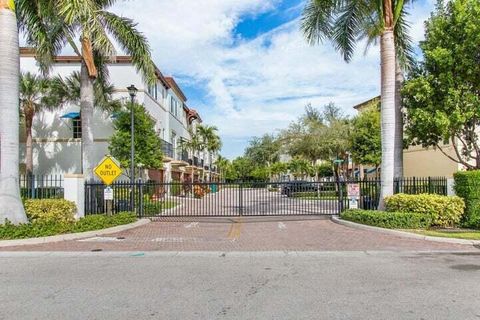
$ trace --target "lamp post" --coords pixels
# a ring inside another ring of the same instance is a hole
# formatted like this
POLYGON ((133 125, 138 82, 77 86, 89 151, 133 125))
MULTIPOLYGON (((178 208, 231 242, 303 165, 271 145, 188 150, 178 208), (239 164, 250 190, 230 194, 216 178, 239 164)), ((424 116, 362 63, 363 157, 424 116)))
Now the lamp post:
POLYGON ((130 158, 131 162, 130 169, 131 173, 130 174, 130 178, 131 186, 132 190, 130 196, 130 206, 132 211, 134 211, 134 200, 135 182, 135 178, 134 167, 135 169, 134 158, 135 149, 134 142, 134 100, 138 90, 133 84, 126 88, 127 89, 129 93, 131 100, 131 108, 130 112, 131 118, 131 139, 130 158))

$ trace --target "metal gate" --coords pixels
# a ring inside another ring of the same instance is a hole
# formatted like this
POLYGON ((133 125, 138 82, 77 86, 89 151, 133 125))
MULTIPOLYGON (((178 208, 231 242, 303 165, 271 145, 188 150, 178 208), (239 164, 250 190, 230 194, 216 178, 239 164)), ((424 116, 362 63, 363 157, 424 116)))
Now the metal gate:
POLYGON ((342 190, 338 191, 338 185, 333 182, 319 182, 293 181, 291 182, 246 182, 172 183, 138 182, 133 185, 129 182, 119 182, 110 186, 113 192, 113 198, 110 202, 104 200, 104 192, 105 186, 101 183, 87 183, 85 190, 85 208, 86 214, 103 214, 109 211, 113 214, 124 211, 135 211, 139 217, 190 217, 201 216, 205 217, 252 216, 312 215, 329 215, 338 214, 346 201, 340 201, 342 190))
MULTIPOLYGON (((117 182, 111 186, 110 197, 113 192, 113 200, 106 201, 104 197, 105 186, 99 182, 85 184, 85 208, 86 214, 93 214, 116 213, 124 211, 135 211, 139 217, 198 217, 261 216, 306 215, 336 215, 351 205, 347 194, 348 184, 356 184, 359 191, 358 197, 355 202, 356 207, 364 209, 377 209, 381 182, 376 179, 368 180, 351 180, 338 182, 328 181, 313 182, 309 181, 267 182, 263 181, 241 182, 164 183, 139 181, 133 184, 129 182, 117 182)), ((428 193, 447 194, 447 184, 445 178, 410 178, 396 179, 394 187, 394 193, 407 193, 411 194, 428 193)))

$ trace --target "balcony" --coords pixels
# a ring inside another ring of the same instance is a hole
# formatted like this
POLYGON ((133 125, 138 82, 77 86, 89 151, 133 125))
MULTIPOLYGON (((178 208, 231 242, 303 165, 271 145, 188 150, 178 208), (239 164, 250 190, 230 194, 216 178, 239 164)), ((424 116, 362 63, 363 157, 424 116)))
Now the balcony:
POLYGON ((162 140, 162 144, 161 148, 163 153, 168 157, 173 158, 174 156, 174 152, 173 145, 170 143, 164 140, 162 140))

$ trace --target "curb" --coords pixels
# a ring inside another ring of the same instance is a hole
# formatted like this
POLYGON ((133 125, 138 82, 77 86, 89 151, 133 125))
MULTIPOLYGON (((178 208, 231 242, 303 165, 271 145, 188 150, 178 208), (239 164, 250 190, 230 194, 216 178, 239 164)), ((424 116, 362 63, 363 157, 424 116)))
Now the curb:
POLYGON ((15 246, 31 245, 65 241, 70 240, 74 240, 91 237, 109 234, 123 231, 145 225, 152 221, 148 219, 141 219, 137 221, 129 224, 116 226, 109 228, 97 230, 83 232, 58 235, 44 237, 23 239, 7 240, 0 240, 0 248, 4 247, 15 246))
POLYGON ((361 224, 341 219, 337 216, 332 216, 331 219, 332 222, 345 226, 368 231, 372 231, 401 237, 408 238, 431 241, 436 242, 457 244, 476 245, 480 245, 480 240, 455 239, 421 235, 399 230, 389 229, 361 224))

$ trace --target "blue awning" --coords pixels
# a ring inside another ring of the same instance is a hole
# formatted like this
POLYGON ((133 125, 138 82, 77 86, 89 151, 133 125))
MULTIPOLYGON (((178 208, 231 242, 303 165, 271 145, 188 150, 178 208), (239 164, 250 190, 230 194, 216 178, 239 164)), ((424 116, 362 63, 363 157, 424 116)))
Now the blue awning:
POLYGON ((66 114, 65 114, 60 118, 67 119, 71 119, 78 118, 80 117, 80 113, 78 112, 71 112, 66 114))

